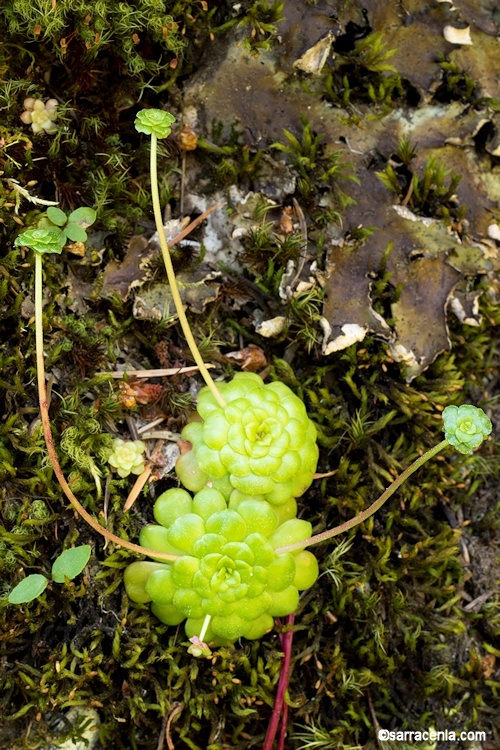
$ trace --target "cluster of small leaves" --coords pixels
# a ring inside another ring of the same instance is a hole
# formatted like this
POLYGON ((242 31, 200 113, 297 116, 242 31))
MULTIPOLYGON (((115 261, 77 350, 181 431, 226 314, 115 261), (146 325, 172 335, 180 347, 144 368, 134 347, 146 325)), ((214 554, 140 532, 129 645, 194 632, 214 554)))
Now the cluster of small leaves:
POLYGON ((456 100, 471 104, 477 104, 479 99, 477 82, 470 78, 465 71, 460 68, 456 63, 447 59, 444 55, 440 54, 438 58, 438 62, 439 66, 443 72, 443 81, 434 94, 434 99, 439 102, 445 101, 456 100))
POLYGON ((162 494, 155 503, 154 514, 159 525, 148 525, 141 531, 140 545, 179 556, 172 564, 143 562, 132 563, 125 571, 125 587, 132 600, 141 603, 153 602, 152 611, 163 623, 176 626, 187 618, 185 626, 187 637, 194 638, 204 631, 204 641, 221 645, 231 643, 240 637, 257 639, 273 628, 273 617, 286 615, 295 611, 298 605, 298 590, 308 589, 317 579, 318 569, 316 559, 312 553, 305 551, 277 554, 275 549, 290 543, 307 539, 311 532, 310 523, 295 518, 296 504, 292 501, 275 511, 265 500, 248 498, 234 490, 229 501, 215 488, 203 488, 192 497, 184 489, 172 489, 162 494), (210 620, 207 630, 203 631, 204 620, 208 615, 210 620))
POLYGON ((272 4, 267 0, 256 0, 247 8, 245 3, 234 7, 238 11, 238 15, 222 24, 211 28, 212 34, 220 34, 236 26, 245 31, 244 43, 247 49, 254 54, 271 48, 273 39, 277 36, 279 23, 283 20, 283 13, 285 6, 284 0, 275 0, 272 4))
POLYGON ((38 229, 48 229, 53 233, 57 234, 59 238, 59 242, 64 246, 68 240, 75 242, 86 242, 88 238, 85 230, 95 222, 97 215, 95 210, 91 208, 83 207, 74 210, 68 215, 59 208, 50 206, 46 212, 46 216, 41 218, 38 223, 38 229))
POLYGON ((460 453, 469 454, 478 448, 484 440, 492 431, 492 423, 483 410, 471 405, 463 405, 459 407, 451 405, 444 409, 443 416, 444 429, 446 438, 460 453))
POLYGON ((221 407, 207 387, 199 393, 197 412, 202 420, 189 423, 182 432, 182 439, 189 442, 193 448, 181 455, 176 466, 176 471, 184 486, 195 491, 201 489, 208 481, 227 496, 235 489, 249 496, 262 498, 275 505, 280 505, 303 494, 312 482, 318 458, 315 427, 307 415, 302 401, 283 383, 276 382, 265 385, 257 374, 249 373, 238 373, 231 382, 221 385, 220 391, 227 404, 221 407))
POLYGON ((411 170, 409 166, 412 159, 416 157, 416 152, 407 139, 403 138, 400 142, 396 154, 396 161, 388 162, 384 170, 376 173, 382 184, 398 196, 411 210, 420 215, 441 218, 448 222, 452 220, 459 221, 465 217, 465 206, 458 201, 455 192, 461 180, 461 176, 446 168, 445 164, 436 157, 430 157, 427 161, 421 176, 411 170))
POLYGON ((68 239, 77 242, 83 242, 87 240, 86 228, 93 224, 96 218, 96 212, 90 208, 79 208, 67 215, 61 210, 52 206, 47 209, 46 216, 41 218, 36 229, 27 229, 15 239, 15 246, 27 247, 40 254, 53 253, 60 254, 68 239))
POLYGON ((367 103, 392 107, 395 101, 404 97, 404 87, 397 69, 389 62, 397 50, 388 48, 381 33, 375 32, 356 40, 348 50, 335 50, 334 62, 332 68, 327 68, 324 77, 325 96, 327 100, 338 106, 345 107, 362 103, 367 103))
MULTIPOLYGON (((64 583, 65 579, 72 580, 81 573, 88 562, 91 554, 91 549, 89 545, 82 545, 66 550, 57 557, 52 566, 51 575, 51 579, 57 583, 64 583)), ((8 601, 12 604, 21 604, 29 602, 37 598, 44 592, 50 581, 44 574, 31 574, 26 577, 12 589, 8 597, 8 601)))
POLYGON ((113 440, 112 451, 108 458, 109 464, 115 468, 120 477, 125 478, 130 474, 139 475, 143 472, 145 467, 143 454, 146 449, 146 445, 142 440, 126 441, 119 438, 113 440))
POLYGON ((297 191, 300 199, 310 210, 316 221, 340 221, 341 211, 349 205, 352 201, 340 185, 345 181, 358 182, 350 165, 344 162, 340 151, 327 151, 323 143, 324 135, 315 133, 307 118, 301 117, 302 135, 300 139, 288 130, 284 130, 286 143, 274 143, 270 147, 287 155, 288 159, 298 172, 297 191), (315 208, 320 194, 325 198, 324 194, 327 188, 330 199, 327 209, 315 208))
POLYGON ((198 140, 198 147, 207 157, 207 165, 213 176, 214 187, 228 186, 237 182, 251 180, 258 170, 263 151, 250 148, 243 143, 240 131, 233 125, 229 127, 226 123, 214 122, 212 126, 211 140, 201 136, 198 140))
POLYGON ((169 490, 156 501, 154 512, 159 526, 146 526, 139 537, 142 546, 176 555, 174 564, 138 562, 128 566, 125 575, 125 586, 130 597, 141 604, 153 600, 152 611, 165 623, 175 625, 187 618, 186 632, 192 642, 189 652, 197 656, 211 654, 204 641, 223 645, 243 636, 250 639, 260 638, 273 627, 273 617, 291 614, 298 607, 298 590, 311 587, 318 575, 316 559, 310 552, 276 553, 276 549, 308 538, 312 531, 310 524, 295 517, 297 509, 295 498, 303 493, 312 482, 318 458, 315 427, 307 416, 303 402, 284 384, 277 382, 265 385, 257 374, 240 373, 217 389, 225 403, 220 404, 207 386, 198 395, 197 420, 186 425, 181 436, 187 448, 176 462, 176 472, 185 488, 196 492, 194 499, 184 490, 169 490))

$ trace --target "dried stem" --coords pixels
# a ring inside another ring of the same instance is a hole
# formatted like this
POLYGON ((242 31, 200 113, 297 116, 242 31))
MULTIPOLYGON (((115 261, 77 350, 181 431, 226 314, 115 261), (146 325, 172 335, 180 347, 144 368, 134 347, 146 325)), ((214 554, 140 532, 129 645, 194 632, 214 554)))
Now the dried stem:
POLYGON ((422 455, 406 469, 399 476, 372 505, 351 519, 340 525, 309 538, 309 539, 279 548, 275 550, 277 554, 282 554, 316 544, 320 543, 347 531, 352 528, 361 523, 378 511, 382 506, 406 480, 408 477, 439 452, 448 446, 449 442, 445 439, 422 455))
POLYGON ((42 255, 35 251, 35 318, 36 352, 38 389, 40 412, 48 455, 55 474, 68 500, 81 517, 96 531, 110 541, 133 552, 169 561, 176 560, 177 556, 142 547, 122 539, 101 526, 86 510, 80 503, 69 486, 58 461, 51 430, 48 408, 47 393, 45 378, 44 351, 43 346, 43 317, 42 294, 43 287, 42 272, 42 255))

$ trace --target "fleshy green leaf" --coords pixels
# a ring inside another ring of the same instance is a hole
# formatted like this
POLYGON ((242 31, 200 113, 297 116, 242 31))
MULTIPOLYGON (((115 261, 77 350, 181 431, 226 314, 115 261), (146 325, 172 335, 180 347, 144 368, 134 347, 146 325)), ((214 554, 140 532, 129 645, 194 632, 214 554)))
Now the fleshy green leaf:
POLYGON ((67 215, 60 209, 56 207, 49 207, 46 212, 48 219, 54 224, 60 227, 64 226, 68 219, 67 215))
POLYGON ((26 603, 35 599, 43 593, 49 582, 49 581, 44 575, 38 574, 33 574, 28 576, 19 583, 15 587, 10 593, 8 597, 8 601, 13 604, 19 604, 26 603))
POLYGON ((16 238, 14 245, 27 247, 41 254, 48 253, 61 253, 66 241, 66 235, 58 229, 54 227, 53 229, 29 229, 25 231, 16 238))
POLYGON ((95 210, 91 208, 85 207, 80 207, 69 214, 68 221, 79 226, 83 229, 85 229, 92 225, 96 220, 97 215, 95 210))
POLYGON ((70 221, 65 228, 64 231, 68 238, 73 242, 85 242, 87 239, 87 234, 85 230, 79 225, 70 221))
POLYGON ((159 138, 166 138, 171 132, 171 125, 175 122, 175 118, 170 113, 157 109, 143 109, 137 114, 134 125, 137 131, 150 135, 154 135, 159 138))
POLYGON ((63 583, 66 577, 71 580, 81 573, 90 558, 91 550, 90 545, 83 545, 66 550, 54 561, 52 568, 52 576, 53 580, 59 583, 63 583))

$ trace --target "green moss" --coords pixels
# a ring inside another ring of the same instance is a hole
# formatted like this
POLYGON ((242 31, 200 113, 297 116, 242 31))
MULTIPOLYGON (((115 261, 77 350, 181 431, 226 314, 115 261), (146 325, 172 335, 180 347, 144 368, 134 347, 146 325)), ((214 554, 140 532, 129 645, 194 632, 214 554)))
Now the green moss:
MULTIPOLYGON (((278 24, 280 5, 244 3, 234 20, 219 7, 210 17, 201 4, 144 2, 133 5, 140 42, 129 51, 132 28, 116 21, 117 4, 104 3, 85 27, 78 4, 72 16, 65 2, 16 6, 9 0, 0 25, 7 43, 0 48, 0 104, 4 116, 0 200, 0 231, 5 249, 0 265, 0 400, 3 405, 0 426, 0 709, 5 720, 0 743, 7 750, 46 748, 71 732, 56 733, 53 724, 73 705, 94 705, 101 717, 100 742, 104 748, 155 750, 166 717, 174 745, 215 750, 262 746, 279 678, 282 651, 275 631, 258 642, 217 650, 214 661, 196 662, 188 657, 181 633, 160 624, 145 607, 132 605, 123 594, 122 570, 135 558, 125 551, 104 547, 68 509, 47 462, 34 390, 34 331, 30 319, 31 257, 11 245, 20 224, 35 225, 42 207, 21 198, 10 178, 41 199, 54 200, 56 190, 65 211, 82 204, 99 209, 98 228, 112 233, 81 265, 67 256, 46 265, 45 344, 48 373, 53 373, 51 417, 57 444, 66 433, 69 445, 57 449, 85 505, 116 533, 135 541, 144 523, 152 520, 150 494, 145 490, 128 515, 121 511, 131 483, 110 476, 105 501, 97 498, 92 474, 76 460, 76 447, 102 471, 107 431, 125 433, 128 416, 110 379, 93 373, 127 361, 162 367, 160 344, 166 344, 168 365, 185 364, 184 342, 176 329, 134 320, 131 300, 101 300, 97 276, 106 261, 123 258, 125 241, 149 212, 148 154, 132 130, 137 98, 157 106, 161 86, 176 100, 175 80, 191 70, 212 26, 242 21, 259 4, 257 23, 278 24), (47 589, 39 600, 19 608, 6 604, 7 594, 25 573, 49 573, 52 560, 69 544, 94 545, 89 578, 47 589), (50 84, 67 104, 61 109, 64 128, 56 139, 29 137, 18 120, 24 96, 48 97, 50 84), (90 312, 70 312, 61 282, 70 268, 97 292, 84 300, 90 312), (169 43, 187 42, 184 57, 147 24, 167 13, 178 23, 169 43), (35 10, 41 7, 49 21, 35 38, 35 10), (98 21, 102 26, 102 41, 87 51, 84 41, 94 42, 98 21), (168 67, 176 54, 179 73, 168 67), (50 180, 45 158, 50 148, 50 180), (61 38, 70 40, 63 56, 61 38)), ((486 670, 499 627, 499 608, 493 597, 470 608, 466 606, 490 590, 499 522, 495 503, 499 471, 498 446, 491 440, 477 456, 445 454, 410 480, 381 512, 337 543, 315 548, 323 564, 318 584, 302 598, 295 624, 289 748, 375 746, 372 710, 380 724, 410 728, 449 727, 450 720, 465 729, 485 729, 494 742, 498 682, 486 670)), ((382 343, 369 338, 326 360, 318 354, 317 337, 321 292, 307 293, 288 304, 289 330, 279 341, 266 341, 254 334, 250 316, 258 305, 275 314, 282 271, 288 260, 300 258, 301 236, 281 237, 263 209, 255 232, 246 239, 240 309, 233 309, 230 289, 205 316, 191 316, 211 355, 257 342, 269 357, 271 378, 281 379, 305 400, 318 429, 322 472, 336 472, 317 481, 301 502, 300 516, 313 522, 317 532, 353 516, 418 455, 441 437, 440 413, 447 404, 469 400, 494 410, 500 312, 486 285, 480 303, 483 323, 472 329, 450 322, 453 348, 408 386, 382 343)), ((349 170, 305 120, 297 138, 284 137, 272 156, 286 159, 299 179, 297 197, 321 256, 321 232, 342 215, 349 170), (326 187, 332 203, 326 209, 317 205, 326 187)), ((377 102, 387 107, 401 95, 396 72, 379 68, 390 63, 387 47, 368 38, 345 55, 332 75, 331 90, 344 91, 336 104, 377 102)), ((261 165, 262 153, 245 148, 237 129, 229 125, 200 141, 201 176, 222 188, 235 181, 249 189, 261 165)), ((163 385, 162 401, 137 407, 133 415, 148 421, 155 409, 164 410, 166 429, 178 429, 192 401, 193 381, 181 375, 163 385)), ((421 210, 450 208, 453 176, 433 165, 426 199, 423 172, 418 174, 421 210)), ((178 199, 178 159, 172 142, 163 153, 163 201, 178 199)), ((393 291, 382 266, 373 291, 383 309, 393 291)), ((271 37, 249 23, 240 32, 259 43, 271 37)), ((398 149, 402 164, 411 172, 412 148, 408 142, 398 149)), ((460 78, 453 89, 475 96, 460 78)), ((158 483, 158 492, 171 486, 166 478, 158 483)))

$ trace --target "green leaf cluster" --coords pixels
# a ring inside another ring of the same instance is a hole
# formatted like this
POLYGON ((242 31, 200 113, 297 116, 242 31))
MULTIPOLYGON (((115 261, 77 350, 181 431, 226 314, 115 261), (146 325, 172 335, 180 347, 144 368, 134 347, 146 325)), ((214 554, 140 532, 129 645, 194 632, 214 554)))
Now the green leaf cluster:
POLYGON ((384 170, 376 173, 381 183, 401 199, 407 198, 407 205, 416 213, 420 215, 441 218, 448 222, 462 219, 465 215, 465 206, 456 199, 455 192, 461 180, 461 175, 456 174, 453 170, 447 169, 444 163, 436 157, 432 156, 425 163, 422 175, 410 169, 410 162, 416 157, 416 151, 405 137, 399 143, 396 155, 401 162, 401 167, 388 162, 384 170))
MULTIPOLYGON (((83 545, 66 550, 57 557, 52 566, 51 579, 58 583, 64 583, 65 579, 72 580, 81 573, 88 562, 91 553, 91 549, 90 545, 83 545)), ((21 604, 29 602, 35 599, 43 593, 50 581, 47 577, 41 574, 30 574, 13 588, 8 597, 8 601, 12 604, 21 604)))
POLYGON ((45 216, 40 219, 38 223, 38 228, 47 229, 58 235, 60 243, 64 246, 68 240, 75 242, 85 242, 88 238, 87 234, 85 230, 95 222, 97 215, 94 209, 86 207, 80 207, 73 211, 68 215, 63 211, 56 207, 50 207, 45 211, 45 216))
POLYGON ((204 639, 219 646, 233 642, 238 638, 259 639, 273 627, 273 617, 284 616, 296 610, 298 603, 298 591, 311 587, 319 574, 314 554, 306 551, 279 554, 275 550, 288 542, 305 540, 311 533, 311 524, 294 517, 296 508, 293 502, 274 510, 266 501, 233 492, 229 503, 219 490, 206 487, 192 497, 184 489, 171 489, 161 495, 155 503, 154 514, 158 524, 144 527, 140 538, 141 544, 155 550, 175 553, 179 556, 172 564, 141 562, 131 563, 124 572, 125 587, 131 599, 140 603, 152 602, 152 611, 163 623, 176 625, 186 620, 186 633, 190 638, 200 636, 206 616, 211 620, 204 639))

